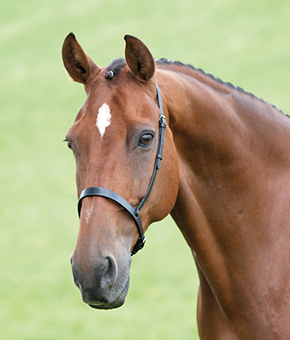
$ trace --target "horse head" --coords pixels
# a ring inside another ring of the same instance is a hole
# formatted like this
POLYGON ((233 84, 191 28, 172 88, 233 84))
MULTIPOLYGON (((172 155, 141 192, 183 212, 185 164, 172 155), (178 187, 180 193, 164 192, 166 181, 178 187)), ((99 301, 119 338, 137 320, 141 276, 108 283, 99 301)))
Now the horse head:
MULTIPOLYGON (((108 68, 99 67, 87 56, 73 34, 69 34, 64 42, 62 51, 63 61, 66 69, 73 80, 83 84, 88 98, 79 111, 73 124, 66 135, 66 140, 75 157, 76 165, 76 178, 78 198, 86 187, 100 187, 108 189, 126 200, 133 208, 137 207, 147 191, 152 177, 158 145, 158 124, 160 113, 157 100, 156 86, 157 76, 155 61, 147 47, 137 38, 126 35, 125 59, 114 60, 108 68)), ((81 292, 83 301, 92 307, 100 309, 117 308, 124 303, 129 288, 131 253, 139 237, 134 219, 120 204, 101 196, 89 196, 82 199, 82 209, 80 215, 80 227, 76 246, 71 257, 71 261, 74 280, 81 292)), ((167 128, 165 135, 163 162, 149 197, 140 213, 144 233, 151 223, 162 219, 171 212, 176 200, 178 189, 178 170, 177 155, 171 131, 167 128)), ((164 112, 168 117, 168 110, 164 104, 164 112)))

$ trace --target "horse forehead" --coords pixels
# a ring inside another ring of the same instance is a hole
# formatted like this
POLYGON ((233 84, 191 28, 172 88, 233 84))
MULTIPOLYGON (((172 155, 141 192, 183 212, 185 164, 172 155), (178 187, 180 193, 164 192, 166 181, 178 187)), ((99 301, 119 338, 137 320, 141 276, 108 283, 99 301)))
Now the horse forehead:
POLYGON ((145 91, 141 89, 141 87, 131 80, 117 79, 117 82, 113 84, 111 80, 100 79, 102 80, 97 82, 90 89, 87 100, 83 107, 83 113, 86 114, 92 118, 96 129, 99 131, 101 138, 108 134, 108 130, 112 131, 121 128, 121 126, 126 126, 128 130, 135 122, 146 120, 147 122, 155 118, 154 101, 151 101, 145 91))
POLYGON ((134 121, 134 116, 128 113, 126 107, 121 107, 111 98, 105 98, 102 100, 98 100, 89 110, 89 112, 86 112, 87 119, 83 120, 85 125, 93 134, 97 133, 101 140, 105 140, 108 142, 113 139, 115 143, 120 140, 121 136, 126 136, 131 126, 134 121))
POLYGON ((129 125, 137 120, 144 118, 149 118, 152 108, 147 100, 142 100, 142 95, 137 95, 136 93, 130 94, 131 93, 126 94, 121 92, 115 92, 102 95, 97 94, 96 96, 97 100, 93 98, 92 99, 88 98, 88 102, 84 107, 84 113, 87 113, 89 116, 94 118, 95 124, 99 130, 102 135, 105 129, 116 122, 122 126, 121 122, 123 122, 127 125, 129 125))

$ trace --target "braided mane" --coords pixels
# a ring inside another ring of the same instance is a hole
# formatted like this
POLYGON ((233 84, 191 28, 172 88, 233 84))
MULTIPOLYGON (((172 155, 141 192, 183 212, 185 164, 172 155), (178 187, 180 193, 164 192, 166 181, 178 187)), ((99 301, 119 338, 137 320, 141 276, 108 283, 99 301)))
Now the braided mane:
POLYGON ((169 60, 165 58, 161 58, 161 59, 156 60, 157 65, 169 65, 188 68, 198 72, 203 75, 220 84, 224 86, 226 86, 239 92, 248 95, 253 98, 255 98, 263 102, 268 104, 274 108, 275 109, 279 111, 283 114, 286 115, 282 110, 278 109, 275 105, 271 104, 259 97, 250 92, 249 92, 238 86, 236 86, 229 82, 226 82, 217 77, 216 77, 211 74, 205 72, 204 70, 197 68, 190 64, 186 64, 179 61, 175 61, 169 60))
MULTIPOLYGON (((155 60, 157 65, 164 65, 182 67, 190 69, 198 72, 203 75, 220 84, 250 96, 270 105, 275 109, 279 111, 283 114, 286 115, 283 111, 279 109, 275 106, 254 95, 253 93, 246 91, 242 88, 238 86, 236 86, 229 82, 225 82, 219 78, 212 75, 203 71, 202 69, 196 68, 190 64, 186 64, 179 61, 174 61, 164 58, 155 60)), ((110 79, 117 75, 120 70, 127 64, 124 58, 119 58, 112 61, 110 65, 108 66, 105 78, 110 79)))

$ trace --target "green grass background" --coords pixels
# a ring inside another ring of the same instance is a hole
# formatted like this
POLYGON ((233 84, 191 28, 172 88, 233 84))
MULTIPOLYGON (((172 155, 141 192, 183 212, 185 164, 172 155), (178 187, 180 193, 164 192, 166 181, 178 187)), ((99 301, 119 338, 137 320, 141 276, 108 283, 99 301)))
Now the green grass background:
POLYGON ((60 52, 63 40, 70 31, 74 32, 88 54, 101 66, 107 66, 113 58, 124 56, 124 34, 131 34, 139 37, 147 44, 156 58, 164 57, 192 64, 257 94, 287 112, 290 108, 290 60, 290 0, 241 1, 223 0, 159 0, 134 1, 130 0, 42 0, 9 0, 0 3, 0 179, 0 340, 47 340, 102 339, 177 340, 198 339, 196 321, 196 301, 198 280, 190 251, 177 228, 169 218, 149 228, 145 249, 134 258, 131 270, 131 285, 125 305, 119 309, 111 311, 97 311, 85 306, 72 280, 69 257, 75 245, 78 229, 73 157, 62 140, 86 96, 81 86, 70 81, 62 65, 60 52))

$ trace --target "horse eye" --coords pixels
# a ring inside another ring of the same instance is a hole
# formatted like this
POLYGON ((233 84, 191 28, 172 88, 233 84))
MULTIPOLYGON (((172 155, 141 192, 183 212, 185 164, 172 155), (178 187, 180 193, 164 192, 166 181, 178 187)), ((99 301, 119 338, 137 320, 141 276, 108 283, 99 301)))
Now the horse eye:
POLYGON ((70 141, 66 138, 62 141, 66 142, 69 149, 72 150, 72 145, 70 141))
POLYGON ((153 135, 149 133, 146 133, 142 135, 139 141, 139 145, 142 146, 148 146, 150 145, 152 141, 154 136, 153 135))

